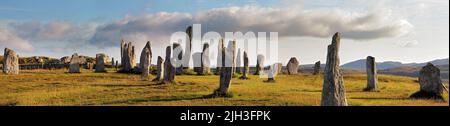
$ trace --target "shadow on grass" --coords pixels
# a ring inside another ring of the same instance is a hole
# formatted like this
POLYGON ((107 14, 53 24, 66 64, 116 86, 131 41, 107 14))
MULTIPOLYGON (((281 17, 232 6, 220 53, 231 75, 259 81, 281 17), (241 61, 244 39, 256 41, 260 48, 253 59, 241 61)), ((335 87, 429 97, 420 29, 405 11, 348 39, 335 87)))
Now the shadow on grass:
POLYGON ((154 84, 132 84, 134 85, 130 84, 94 84, 91 86, 95 86, 108 87, 155 87, 163 85, 166 85, 163 83, 158 83, 154 84))
POLYGON ((408 98, 389 98, 383 97, 385 98, 381 97, 368 98, 364 97, 352 97, 354 98, 349 98, 352 99, 367 100, 412 100, 408 98))
POLYGON ((131 99, 127 100, 123 100, 108 102, 104 102, 103 105, 114 104, 134 104, 138 103, 153 102, 159 102, 163 101, 164 102, 173 101, 190 100, 202 99, 206 99, 209 98, 202 95, 190 95, 188 96, 175 96, 163 97, 157 96, 142 98, 131 99))

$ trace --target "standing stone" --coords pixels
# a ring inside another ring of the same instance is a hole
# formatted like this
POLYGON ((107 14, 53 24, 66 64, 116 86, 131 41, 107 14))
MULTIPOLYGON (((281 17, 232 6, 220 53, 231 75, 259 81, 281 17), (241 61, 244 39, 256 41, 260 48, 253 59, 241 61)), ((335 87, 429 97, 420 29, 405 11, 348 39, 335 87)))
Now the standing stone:
POLYGON ((240 69, 242 69, 241 62, 242 64, 241 53, 241 49, 238 49, 236 60, 236 71, 235 69, 236 73, 242 74, 242 70, 240 69))
POLYGON ((96 59, 95 72, 106 72, 105 59, 106 55, 102 53, 96 55, 96 59))
POLYGON ((117 69, 119 66, 118 60, 116 60, 115 66, 116 64, 115 68, 117 69))
POLYGON ((430 63, 423 67, 422 68, 419 73, 419 77, 420 91, 417 92, 412 95, 411 94, 411 98, 415 98, 434 99, 443 100, 442 93, 443 95, 444 84, 443 86, 440 73, 440 69, 430 63))
POLYGON ((377 84, 378 80, 377 75, 377 70, 376 65, 375 58, 371 56, 368 56, 366 60, 366 65, 367 81, 367 87, 363 90, 368 91, 376 91, 377 89, 377 84))
POLYGON ((115 61, 113 56, 111 62, 111 67, 114 68, 115 68, 115 61))
POLYGON ((246 80, 250 78, 248 78, 249 70, 249 61, 246 51, 244 51, 243 56, 244 66, 242 70, 242 76, 239 78, 242 80, 246 80))
POLYGON ((324 77, 323 88, 322 92, 321 105, 324 106, 347 106, 347 102, 345 93, 345 89, 343 79, 340 68, 339 48, 340 46, 340 33, 336 33, 333 37, 332 42, 332 44, 328 46, 328 50, 325 70, 324 77))
POLYGON ((182 68, 185 69, 189 69, 189 65, 191 57, 192 47, 192 37, 193 31, 192 26, 188 26, 186 30, 187 38, 186 46, 183 59, 183 63, 182 68))
POLYGON ((157 70, 156 74, 157 74, 155 79, 152 80, 154 81, 161 81, 164 75, 164 65, 163 67, 164 59, 160 56, 158 56, 157 62, 157 66, 156 70, 157 70))
POLYGON ((220 74, 220 82, 219 89, 217 89, 214 93, 214 97, 223 97, 227 95, 229 87, 231 83, 233 67, 231 65, 233 61, 232 56, 232 51, 231 46, 227 46, 229 47, 222 49, 221 56, 222 60, 222 64, 225 66, 221 67, 220 74))
POLYGON ((258 55, 257 57, 256 72, 255 71, 254 75, 260 75, 260 72, 264 70, 264 63, 265 57, 262 55, 258 55))
POLYGON ((176 69, 176 75, 182 75, 183 73, 183 64, 182 66, 183 60, 183 50, 181 46, 179 46, 181 45, 177 43, 173 43, 173 48, 174 52, 173 55, 173 59, 177 59, 175 61, 176 63, 180 63, 182 64, 177 67, 175 65, 176 69), (178 55, 175 53, 178 53, 174 50, 179 49, 178 55))
POLYGON ((197 52, 192 55, 193 57, 194 72, 195 72, 199 75, 201 75, 202 70, 201 63, 202 65, 201 57, 202 59, 202 54, 201 52, 197 52))
POLYGON ((132 44, 131 42, 130 42, 126 44, 125 44, 122 40, 121 45, 122 50, 121 48, 122 55, 121 53, 122 64, 122 68, 121 72, 129 73, 133 72, 133 70, 136 65, 135 48, 132 44))
POLYGON ((275 77, 278 73, 279 66, 278 64, 274 64, 270 66, 268 67, 270 67, 268 73, 269 71, 268 76, 268 80, 267 80, 264 82, 271 83, 275 83, 275 77))
MULTIPOLYGON (((140 62, 141 60, 140 65, 141 77, 143 80, 147 80, 150 72, 151 58, 152 56, 151 49, 146 46, 143 51, 141 55, 140 62)), ((149 44, 149 43, 150 42, 146 43, 149 44)))
POLYGON ((209 45, 210 44, 206 43, 203 45, 203 49, 202 53, 195 54, 193 55, 194 61, 194 71, 197 72, 198 75, 206 75, 210 73, 210 67, 209 50, 209 45), (201 67, 198 67, 199 66, 201 67))
POLYGON ((228 53, 229 51, 231 55, 230 59, 231 57, 231 64, 230 64, 232 68, 232 75, 234 75, 236 71, 236 41, 231 41, 228 43, 228 47, 227 45, 228 53))
POLYGON ((297 58, 293 57, 288 61, 288 64, 286 65, 289 76, 290 75, 298 74, 299 64, 300 66, 299 60, 298 62, 297 58))
POLYGON ((148 41, 144 47, 141 53, 140 60, 139 68, 139 72, 143 72, 144 70, 149 71, 146 69, 148 69, 145 65, 144 63, 149 62, 149 64, 151 63, 152 55, 152 51, 150 41, 148 41), (147 57, 148 56, 150 57, 147 57), (147 61, 148 60, 150 61, 147 61))
POLYGON ((125 58, 126 58, 124 54, 126 46, 126 45, 123 39, 121 41, 121 64, 123 65, 125 62, 125 58))
POLYGON ((209 44, 207 43, 206 42, 203 46, 203 50, 201 58, 202 63, 201 65, 202 69, 201 73, 203 74, 201 75, 206 75, 210 73, 210 60, 209 55, 210 57, 209 48, 209 44))
POLYGON ((166 55, 164 63, 164 83, 174 83, 175 77, 175 75, 176 69, 174 65, 176 64, 172 64, 171 61, 172 60, 171 57, 172 53, 171 55, 171 46, 168 46, 166 49, 166 55))
POLYGON ((10 49, 6 48, 5 48, 4 52, 3 63, 3 73, 8 74, 15 74, 15 75, 19 74, 19 56, 15 53, 16 52, 10 49))
POLYGON ((76 52, 74 55, 73 53, 71 60, 70 59, 69 73, 80 73, 80 58, 76 52))
POLYGON ((317 61, 314 66, 313 76, 314 75, 320 74, 320 72, 321 62, 319 61, 317 61))
POLYGON ((276 70, 275 72, 278 74, 281 74, 283 71, 283 67, 282 63, 276 63, 273 65, 276 65, 275 69, 276 67, 275 71, 276 70))
POLYGON ((224 44, 223 40, 224 42, 223 38, 219 40, 218 46, 217 61, 216 69, 215 73, 216 75, 220 74, 221 67, 223 67, 222 59, 222 55, 221 53, 224 48, 224 44))

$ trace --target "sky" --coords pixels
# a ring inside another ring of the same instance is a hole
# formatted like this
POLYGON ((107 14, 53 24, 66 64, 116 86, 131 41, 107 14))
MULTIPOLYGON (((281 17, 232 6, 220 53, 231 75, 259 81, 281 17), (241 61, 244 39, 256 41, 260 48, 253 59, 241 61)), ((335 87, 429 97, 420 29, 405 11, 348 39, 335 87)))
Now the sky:
MULTIPOLYGON (((14 50, 21 56, 48 56, 58 58, 76 53, 93 57, 98 53, 104 53, 116 59, 120 58, 120 39, 135 44, 137 57, 147 41, 151 41, 153 54, 152 63, 156 62, 157 56, 165 57, 164 50, 170 39, 171 33, 185 30, 187 26, 198 23, 202 25, 202 31, 233 32, 237 31, 270 32, 279 32, 279 61, 285 63, 292 57, 297 57, 301 64, 312 64, 317 61, 326 62, 327 45, 331 43, 331 37, 336 32, 340 32, 342 35, 340 55, 342 64, 364 58, 370 55, 376 57, 377 61, 398 61, 407 63, 416 62, 425 62, 449 57, 449 0, 443 0, 225 0, 135 0, 131 1, 115 0, 73 0, 69 1, 53 0, 0 0, 0 48, 10 48, 14 50)), ((252 59, 251 64, 256 63, 252 59)))

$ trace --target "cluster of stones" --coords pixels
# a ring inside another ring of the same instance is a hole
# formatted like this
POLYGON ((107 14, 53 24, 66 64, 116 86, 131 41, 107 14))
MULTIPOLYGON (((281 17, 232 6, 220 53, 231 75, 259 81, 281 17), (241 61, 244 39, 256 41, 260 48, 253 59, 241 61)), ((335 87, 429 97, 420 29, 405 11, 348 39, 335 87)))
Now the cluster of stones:
POLYGON ((122 67, 121 72, 128 73, 134 72, 134 69, 136 65, 135 47, 133 46, 131 42, 127 43, 125 43, 122 39, 121 44, 121 59, 122 67))
MULTIPOLYGON (((324 70, 323 85, 321 100, 321 106, 348 106, 347 102, 342 72, 340 68, 340 59, 339 54, 341 33, 335 33, 332 38, 332 42, 328 47, 327 57, 324 70)), ((247 52, 243 50, 243 54, 241 58, 241 49, 236 49, 236 41, 230 41, 226 48, 224 45, 224 40, 220 39, 218 49, 218 56, 216 74, 220 74, 219 88, 214 91, 213 97, 223 97, 227 95, 234 74, 239 73, 243 75, 238 78, 244 80, 249 79, 249 58, 247 52)), ((187 69, 191 55, 192 28, 190 25, 186 30, 187 35, 186 52, 183 53, 182 47, 177 43, 166 47, 165 56, 165 60, 159 55, 157 59, 156 72, 156 77, 152 80, 164 83, 175 83, 175 75, 179 75, 183 74, 183 69, 187 69), (183 60, 181 65, 176 64, 178 60, 183 60)), ((420 90, 409 97, 414 98, 443 99, 442 95, 444 90, 448 90, 442 83, 440 76, 440 70, 434 64, 429 63, 421 69, 419 78, 420 90)), ((122 39, 121 44, 121 72, 131 73, 135 72, 136 61, 135 48, 131 42, 125 43, 122 39)), ((200 75, 206 75, 210 73, 209 44, 205 43, 201 52, 193 54, 194 71, 200 75)), ((148 41, 142 50, 138 67, 137 72, 141 73, 142 79, 147 80, 150 73, 151 62, 152 58, 152 51, 150 42, 148 41)), ((8 74, 19 74, 19 56, 11 49, 5 48, 3 62, 3 73, 8 74)), ((376 63, 374 57, 368 56, 366 60, 367 86, 364 91, 378 91, 378 83, 376 63)), ((80 65, 86 63, 86 59, 75 53, 70 57, 62 57, 60 60, 61 63, 69 64, 69 69, 68 73, 80 73, 80 65)), ((268 78, 265 82, 275 82, 275 76, 282 72, 283 67, 281 63, 277 63, 269 65, 269 69, 267 74, 268 78)), ((100 53, 96 55, 95 64, 95 72, 106 72, 106 64, 108 57, 106 54, 100 53)), ((297 75, 300 67, 300 61, 295 57, 291 57, 286 66, 287 74, 292 75, 297 75)), ((259 54, 257 57, 256 71, 253 75, 261 75, 265 68, 264 63, 265 59, 264 55, 259 54)), ((319 61, 314 64, 313 71, 313 75, 320 75, 321 62, 319 61)), ((113 68, 119 68, 119 62, 112 58, 111 63, 113 68)), ((94 63, 87 63, 88 67, 92 69, 94 63)))

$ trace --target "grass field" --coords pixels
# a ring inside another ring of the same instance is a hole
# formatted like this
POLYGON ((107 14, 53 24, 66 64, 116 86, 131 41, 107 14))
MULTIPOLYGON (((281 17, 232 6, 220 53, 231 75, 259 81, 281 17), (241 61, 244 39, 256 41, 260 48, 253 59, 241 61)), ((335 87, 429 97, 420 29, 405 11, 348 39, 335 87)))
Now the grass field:
MULTIPOLYGON (((231 85, 230 90, 232 97, 228 98, 204 98, 204 96, 212 93, 218 86, 219 77, 214 75, 206 76, 176 76, 176 84, 158 84, 157 82, 143 81, 140 77, 140 75, 116 73, 110 69, 108 73, 95 73, 83 69, 81 74, 69 74, 64 72, 67 70, 33 70, 31 71, 21 71, 21 75, 6 75, 0 74, 0 106, 106 106, 121 106, 125 105, 136 106, 319 106, 320 102, 323 78, 319 75, 315 76, 311 75, 281 75, 277 76, 276 83, 264 83, 263 80, 255 76, 250 76, 251 80, 241 80, 234 78, 231 85)), ((365 75, 356 75, 345 75, 344 79, 348 101, 350 106, 449 106, 448 99, 448 93, 444 93, 445 101, 423 100, 408 99, 409 95, 419 90, 419 85, 415 78, 379 75, 379 92, 364 92, 362 91, 366 84, 366 79, 365 75)), ((148 78, 154 79, 153 75, 148 78)))

